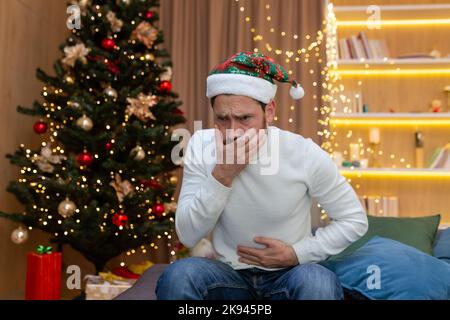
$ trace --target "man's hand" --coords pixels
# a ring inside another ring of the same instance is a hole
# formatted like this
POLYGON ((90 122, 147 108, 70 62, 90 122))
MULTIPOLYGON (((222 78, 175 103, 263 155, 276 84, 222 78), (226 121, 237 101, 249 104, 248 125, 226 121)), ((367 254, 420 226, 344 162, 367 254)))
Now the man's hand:
POLYGON ((261 146, 266 140, 266 134, 262 132, 258 132, 255 130, 251 130, 232 142, 224 145, 222 135, 216 125, 215 134, 217 163, 212 172, 212 176, 225 186, 231 187, 233 181, 245 168, 250 161, 254 159, 254 157, 261 146))
POLYGON ((267 248, 260 249, 242 246, 238 246, 237 254, 240 256, 239 261, 245 263, 252 265, 260 266, 268 268, 278 268, 294 266, 299 263, 297 256, 292 246, 286 244, 280 240, 263 237, 254 237, 254 242, 265 245, 267 248))

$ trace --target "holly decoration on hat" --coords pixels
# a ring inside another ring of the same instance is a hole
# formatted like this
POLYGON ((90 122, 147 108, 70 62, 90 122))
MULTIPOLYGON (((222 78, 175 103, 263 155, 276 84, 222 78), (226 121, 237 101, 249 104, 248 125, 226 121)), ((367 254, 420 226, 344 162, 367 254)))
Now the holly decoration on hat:
POLYGON ((246 76, 246 82, 250 82, 248 76, 255 78, 253 92, 246 92, 250 97, 259 98, 264 95, 266 101, 272 99, 277 90, 272 90, 273 92, 267 90, 269 86, 265 84, 261 85, 256 79, 263 79, 275 85, 274 80, 284 83, 291 83, 290 95, 293 99, 298 100, 304 96, 304 90, 299 84, 290 78, 289 74, 282 66, 278 64, 271 58, 260 53, 248 51, 246 52, 239 52, 217 66, 209 73, 208 80, 212 79, 217 75, 221 76, 220 81, 209 81, 208 91, 215 94, 213 95, 230 93, 235 95, 235 92, 230 92, 231 88, 239 87, 239 75, 246 76), (226 77, 227 75, 231 75, 227 81, 226 77))

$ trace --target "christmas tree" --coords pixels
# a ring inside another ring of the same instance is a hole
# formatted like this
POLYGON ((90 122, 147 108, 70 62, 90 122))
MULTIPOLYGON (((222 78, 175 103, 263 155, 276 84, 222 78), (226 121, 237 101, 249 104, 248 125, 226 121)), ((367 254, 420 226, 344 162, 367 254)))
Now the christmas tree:
POLYGON ((177 96, 171 89, 171 65, 169 53, 160 47, 164 35, 155 25, 159 16, 155 10, 160 4, 155 0, 79 0, 69 4, 75 14, 79 9, 79 29, 76 25, 76 14, 71 23, 75 26, 61 48, 61 57, 54 65, 55 75, 51 76, 38 68, 37 76, 44 84, 41 102, 36 101, 31 108, 18 107, 19 112, 40 118, 33 127, 35 133, 43 136, 42 145, 34 150, 21 146, 10 158, 11 163, 20 167, 20 178, 9 183, 8 190, 26 207, 22 213, 0 213, 0 216, 20 223, 28 227, 15 230, 12 235, 13 242, 19 243, 27 238, 27 229, 37 228, 51 234, 51 241, 61 248, 65 244, 69 244, 95 265, 97 272, 102 271, 107 261, 125 251, 147 245, 157 238, 171 236, 176 206, 173 196, 177 180, 173 172, 179 165, 171 160, 171 152, 177 141, 171 141, 173 127, 185 121, 177 96))

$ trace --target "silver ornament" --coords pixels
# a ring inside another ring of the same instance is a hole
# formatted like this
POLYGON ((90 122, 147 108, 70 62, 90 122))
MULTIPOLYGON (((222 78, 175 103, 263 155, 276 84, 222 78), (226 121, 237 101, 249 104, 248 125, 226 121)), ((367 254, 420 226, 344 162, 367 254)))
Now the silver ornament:
POLYGON ((77 208, 74 202, 70 201, 67 197, 65 200, 61 202, 58 206, 58 212, 62 217, 67 218, 72 216, 77 208))
POLYGON ((140 146, 137 146, 131 150, 130 155, 133 156, 136 161, 140 161, 144 159, 145 157, 145 153, 144 149, 140 146))
POLYGON ((11 234, 11 241, 16 244, 21 244, 25 242, 28 238, 28 231, 25 229, 21 227, 16 228, 18 229, 13 230, 13 231, 11 234))
POLYGON ((78 119, 76 123, 77 125, 85 131, 90 131, 93 127, 93 123, 91 119, 85 115, 84 115, 78 119))
POLYGON ((109 87, 104 90, 104 94, 109 97, 116 99, 118 96, 118 94, 117 92, 114 88, 110 87, 109 87))

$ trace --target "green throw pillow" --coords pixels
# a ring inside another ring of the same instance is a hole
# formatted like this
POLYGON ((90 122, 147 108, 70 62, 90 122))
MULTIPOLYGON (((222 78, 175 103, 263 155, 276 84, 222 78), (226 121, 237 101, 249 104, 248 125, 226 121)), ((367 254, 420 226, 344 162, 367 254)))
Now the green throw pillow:
POLYGON ((414 218, 376 217, 372 216, 368 216, 369 227, 367 233, 360 239, 352 244, 339 254, 331 257, 330 259, 336 259, 346 255, 350 254, 361 247, 373 237, 378 236, 398 241, 415 248, 432 256, 434 239, 439 225, 441 216, 439 215, 434 216, 420 217, 414 218))

